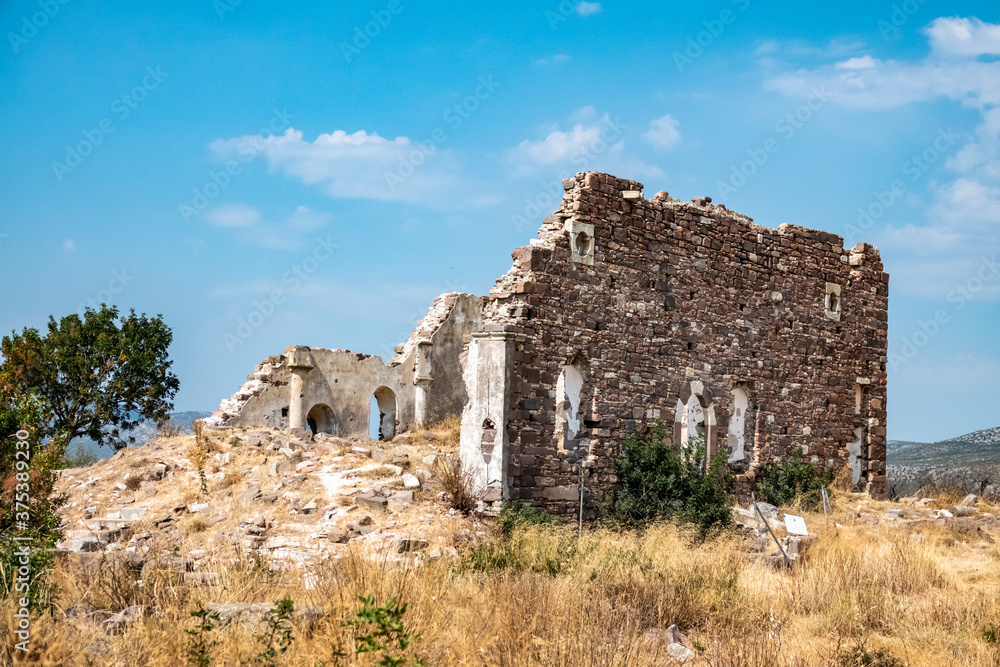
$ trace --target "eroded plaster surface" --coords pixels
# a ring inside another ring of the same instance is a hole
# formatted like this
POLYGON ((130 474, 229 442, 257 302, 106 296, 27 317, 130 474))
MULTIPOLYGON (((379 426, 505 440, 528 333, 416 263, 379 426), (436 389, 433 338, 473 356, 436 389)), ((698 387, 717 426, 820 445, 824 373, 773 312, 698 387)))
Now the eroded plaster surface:
POLYGON ((851 476, 852 486, 856 487, 861 480, 864 469, 863 453, 862 452, 865 428, 860 426, 854 430, 855 439, 851 442, 847 444, 846 448, 848 455, 848 465, 851 471, 851 476))
POLYGON ((746 457, 745 447, 746 441, 746 415, 749 404, 746 392, 738 388, 732 391, 732 414, 729 421, 728 436, 728 445, 730 453, 728 463, 742 462, 746 457))

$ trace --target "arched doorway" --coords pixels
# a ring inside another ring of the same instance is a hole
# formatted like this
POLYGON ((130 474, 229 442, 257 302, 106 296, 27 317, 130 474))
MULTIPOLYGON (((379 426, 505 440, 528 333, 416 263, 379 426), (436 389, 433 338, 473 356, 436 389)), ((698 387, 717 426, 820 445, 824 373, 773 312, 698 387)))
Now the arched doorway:
POLYGON ((371 404, 370 427, 370 439, 390 440, 396 435, 396 398, 394 392, 387 387, 383 386, 375 390, 371 404), (378 417, 376 422, 375 416, 377 411, 378 417))
POLYGON ((307 426, 314 435, 318 433, 324 433, 334 435, 336 434, 336 425, 334 415, 332 409, 328 406, 324 404, 317 404, 312 407, 307 416, 307 426))

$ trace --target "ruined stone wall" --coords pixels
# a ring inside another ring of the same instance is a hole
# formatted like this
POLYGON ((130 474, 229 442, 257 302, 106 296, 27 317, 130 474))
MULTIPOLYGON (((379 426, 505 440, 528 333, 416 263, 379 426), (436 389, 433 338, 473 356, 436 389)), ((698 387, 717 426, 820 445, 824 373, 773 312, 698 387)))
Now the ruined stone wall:
POLYGON ((279 428, 308 428, 344 437, 367 437, 369 433, 369 416, 373 394, 381 414, 381 429, 383 437, 390 438, 397 432, 459 413, 466 401, 459 358, 472 333, 480 329, 484 298, 456 292, 440 296, 390 362, 385 364, 380 357, 346 350, 291 346, 281 355, 273 355, 258 365, 237 393, 221 402, 220 407, 206 423, 211 428, 239 426, 269 426, 279 428))
POLYGON ((489 345, 509 345, 508 368, 501 373, 500 401, 508 407, 496 434, 485 434, 474 396, 463 421, 463 461, 481 466, 476 456, 505 452, 506 476, 497 492, 566 515, 576 512, 580 465, 587 471, 587 509, 614 487, 615 446, 629 430, 663 418, 679 443, 695 432, 706 435, 711 455, 724 455, 752 476, 756 463, 800 451, 827 466, 853 465, 856 483, 877 495, 885 488, 887 278, 876 248, 863 243, 845 252, 842 237, 786 224, 772 230, 702 198, 686 204, 661 193, 649 200, 641 197, 642 184, 599 173, 585 173, 565 181, 566 194, 559 212, 545 219, 537 240, 513 253, 514 267, 495 285, 483 314, 484 329, 494 333, 489 345), (735 401, 741 413, 729 428, 735 401))

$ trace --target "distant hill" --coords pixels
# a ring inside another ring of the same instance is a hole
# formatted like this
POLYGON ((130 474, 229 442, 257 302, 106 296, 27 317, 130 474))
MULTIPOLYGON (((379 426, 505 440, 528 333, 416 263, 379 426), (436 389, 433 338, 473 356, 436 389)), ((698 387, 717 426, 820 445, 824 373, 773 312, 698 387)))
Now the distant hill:
POLYGON ((1000 427, 994 427, 933 443, 891 440, 887 442, 888 463, 894 466, 917 467, 931 467, 950 465, 1000 464, 1000 427))
MULTIPOLYGON (((194 421, 210 416, 212 412, 188 411, 170 413, 170 420, 180 426, 183 433, 188 434, 193 432, 194 421)), ((81 444, 86 451, 96 454, 101 459, 110 458, 114 452, 107 446, 102 447, 89 438, 76 438, 70 444, 67 451, 73 453, 81 444)), ((136 439, 135 446, 141 446, 153 440, 157 434, 157 425, 153 422, 147 421, 140 424, 130 432, 136 439)))

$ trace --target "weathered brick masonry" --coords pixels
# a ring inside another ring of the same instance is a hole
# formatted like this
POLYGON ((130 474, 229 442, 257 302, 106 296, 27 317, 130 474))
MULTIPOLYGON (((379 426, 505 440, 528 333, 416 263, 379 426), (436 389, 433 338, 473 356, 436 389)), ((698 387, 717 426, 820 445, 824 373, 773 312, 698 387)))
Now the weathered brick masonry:
POLYGON ((493 497, 525 500, 564 516, 578 511, 580 465, 587 471, 587 509, 614 487, 613 462, 616 446, 628 431, 661 418, 671 424, 678 445, 695 433, 706 436, 710 456, 726 455, 738 470, 753 473, 756 463, 800 451, 827 466, 851 465, 854 482, 878 496, 885 485, 887 296, 888 280, 876 248, 862 243, 845 252, 841 236, 785 224, 773 230, 700 197, 687 204, 662 193, 645 200, 641 183, 588 172, 567 180, 561 209, 543 222, 537 240, 513 252, 514 266, 492 289, 483 313, 484 333, 474 335, 465 372, 470 399, 463 418, 463 459, 493 491, 493 497))
POLYGON ((340 350, 293 346, 263 362, 233 398, 224 400, 208 424, 216 427, 263 424, 364 437, 374 395, 382 437, 462 411, 461 458, 465 470, 490 503, 519 498, 564 516, 578 512, 581 473, 585 473, 585 514, 614 487, 613 464, 617 445, 630 430, 664 419, 679 447, 703 435, 710 457, 723 456, 749 482, 760 462, 801 452, 826 466, 849 468, 854 484, 880 496, 885 486, 887 307, 888 280, 876 248, 862 243, 845 252, 841 236, 785 224, 773 230, 701 197, 685 203, 661 193, 645 200, 641 184, 600 173, 582 173, 564 182, 566 192, 559 211, 544 220, 537 239, 513 252, 514 264, 485 298, 462 294, 443 294, 391 360, 340 350))

